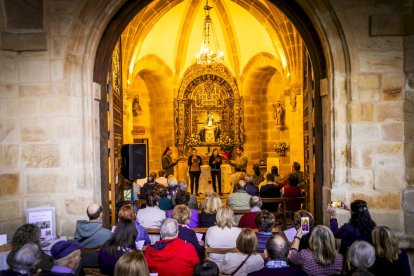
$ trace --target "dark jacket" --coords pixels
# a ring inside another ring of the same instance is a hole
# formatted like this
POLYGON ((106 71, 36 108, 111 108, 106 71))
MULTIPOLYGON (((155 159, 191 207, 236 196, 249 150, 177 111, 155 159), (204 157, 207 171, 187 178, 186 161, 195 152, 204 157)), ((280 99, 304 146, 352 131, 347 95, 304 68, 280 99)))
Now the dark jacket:
POLYGON ((208 228, 216 225, 216 214, 207 214, 203 212, 202 212, 199 217, 199 227, 204 228, 208 228))
POLYGON ((353 242, 361 240, 373 244, 371 235, 367 236, 362 235, 357 228, 350 224, 351 223, 346 223, 338 229, 338 223, 336 218, 331 218, 330 221, 330 227, 336 239, 341 239, 341 244, 339 249, 339 253, 345 256, 347 252, 347 249, 351 246, 353 242))
POLYGON ((218 155, 216 158, 214 155, 211 155, 209 158, 209 165, 212 171, 213 170, 221 170, 222 161, 222 157, 218 155), (220 162, 212 163, 215 161, 219 161, 220 162))
MULTIPOLYGON (((260 197, 263 198, 280 198, 280 191, 277 185, 275 184, 267 184, 263 186, 262 186, 260 190, 260 197)), ((263 203, 262 208, 263 209, 265 209, 271 212, 273 212, 277 211, 277 204, 273 203, 263 203)))
POLYGON ((249 195, 254 196, 258 196, 259 194, 259 188, 256 186, 251 182, 246 182, 245 186, 245 190, 249 195))
POLYGON ((375 275, 396 275, 407 276, 411 275, 411 272, 409 260, 407 254, 403 251, 401 251, 398 258, 395 262, 391 263, 389 262, 384 258, 376 257, 376 260, 374 264, 369 270, 371 272, 375 275))
POLYGON ((178 238, 179 238, 187 242, 192 244, 197 252, 197 253, 200 257, 203 252, 203 246, 200 245, 198 241, 197 237, 194 231, 195 230, 189 229, 189 228, 185 226, 179 225, 178 228, 179 232, 178 233, 178 238))

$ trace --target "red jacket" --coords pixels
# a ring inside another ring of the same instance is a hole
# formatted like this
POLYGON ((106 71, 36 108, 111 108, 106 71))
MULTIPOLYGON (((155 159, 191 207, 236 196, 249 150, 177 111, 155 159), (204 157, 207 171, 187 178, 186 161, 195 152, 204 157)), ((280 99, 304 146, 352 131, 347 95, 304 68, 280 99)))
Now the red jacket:
POLYGON ((258 227, 255 220, 256 216, 258 213, 258 211, 254 211, 256 212, 250 212, 246 214, 243 215, 240 220, 239 223, 238 227, 243 228, 259 229, 258 228, 258 227))
POLYGON ((199 258, 193 245, 177 238, 167 240, 161 240, 152 246, 147 248, 144 254, 148 264, 149 269, 151 273, 158 273, 159 276, 169 275, 176 276, 174 275, 181 276, 192 275, 194 268, 199 262, 199 258))
MULTIPOLYGON (((298 187, 287 185, 284 188, 284 195, 282 195, 286 198, 294 198, 301 197, 301 189, 298 187)), ((286 204, 286 209, 289 211, 296 211, 301 209, 301 205, 300 202, 290 202, 286 204)))

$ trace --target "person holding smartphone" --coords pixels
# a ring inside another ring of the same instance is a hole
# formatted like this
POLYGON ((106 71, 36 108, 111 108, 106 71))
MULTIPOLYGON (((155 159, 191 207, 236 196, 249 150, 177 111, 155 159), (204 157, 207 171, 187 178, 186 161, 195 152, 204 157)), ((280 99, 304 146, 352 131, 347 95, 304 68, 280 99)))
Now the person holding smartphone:
POLYGON ((222 158, 219 154, 218 148, 214 148, 212 153, 209 159, 209 165, 211 170, 211 174, 213 187, 214 192, 215 192, 217 191, 216 186, 216 182, 218 186, 219 195, 222 195, 221 188, 221 172, 222 158))

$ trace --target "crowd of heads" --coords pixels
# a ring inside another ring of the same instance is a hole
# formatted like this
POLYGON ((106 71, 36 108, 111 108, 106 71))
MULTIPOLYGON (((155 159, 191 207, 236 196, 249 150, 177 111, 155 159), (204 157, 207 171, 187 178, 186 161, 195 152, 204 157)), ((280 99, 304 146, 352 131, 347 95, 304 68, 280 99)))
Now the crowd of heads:
MULTIPOLYGON (((351 271, 368 272, 379 257, 391 263, 397 262, 400 254, 399 242, 391 229, 385 226, 377 226, 372 219, 366 202, 362 200, 354 200, 350 206, 350 219, 348 223, 366 239, 354 241, 347 249, 344 265, 344 271, 351 271)), ((137 230, 136 225, 137 217, 133 204, 127 204, 120 207, 118 211, 118 222, 111 238, 102 246, 108 255, 115 255, 119 248, 128 249, 116 263, 114 275, 150 275, 147 262, 142 252, 136 248, 137 230)), ((306 235, 306 243, 305 250, 309 250, 316 263, 321 266, 331 266, 337 261, 339 253, 334 233, 329 227, 316 224, 313 214, 306 210, 299 210, 293 215, 292 224, 300 233, 303 218, 307 218, 307 222, 310 230, 306 235)), ((41 258, 40 231, 38 227, 32 224, 25 224, 16 231, 11 241, 13 260, 13 269, 30 275, 36 272, 41 258)), ((274 230, 277 220, 275 213, 262 208, 262 199, 258 196, 251 196, 249 202, 250 208, 258 210, 255 216, 256 230, 249 228, 241 229, 234 246, 240 254, 249 255, 258 254, 259 243, 257 233, 270 233, 274 230)), ((171 177, 168 181, 169 186, 178 187, 175 196, 175 204, 171 217, 163 220, 160 226, 160 239, 165 240, 171 240, 178 237, 180 227, 189 223, 192 213, 189 207, 190 195, 187 191, 187 183, 183 180, 178 181, 171 177)), ((223 205, 220 196, 215 193, 209 193, 204 202, 203 213, 215 216, 215 225, 221 229, 230 229, 237 226, 233 209, 227 205, 223 205)), ((72 241, 63 241, 55 244, 52 248, 51 253, 55 265, 67 267, 76 270, 81 258, 80 244, 72 241)), ((264 256, 269 260, 279 260, 290 264, 291 258, 291 251, 290 246, 295 240, 289 242, 284 235, 279 233, 270 236, 266 239, 264 256)), ((155 207, 159 205, 161 198, 168 196, 168 188, 157 183, 154 189, 145 194, 147 207, 155 207)), ((219 268, 214 262, 201 258, 199 264, 194 267, 194 275, 219 275, 219 268)), ((98 204, 90 204, 86 211, 89 221, 101 221, 103 208, 98 204)), ((287 178, 288 184, 296 187, 299 183, 298 176, 292 173, 287 178)), ((265 176, 267 182, 274 182, 278 173, 277 168, 265 176)), ((235 190, 244 190, 244 186, 237 182, 235 190)), ((148 182, 155 181, 156 175, 151 174, 148 178, 148 182)), ((300 165, 293 163, 293 168, 300 171, 300 165)), ((251 181, 250 176, 242 175, 247 182, 251 181)))

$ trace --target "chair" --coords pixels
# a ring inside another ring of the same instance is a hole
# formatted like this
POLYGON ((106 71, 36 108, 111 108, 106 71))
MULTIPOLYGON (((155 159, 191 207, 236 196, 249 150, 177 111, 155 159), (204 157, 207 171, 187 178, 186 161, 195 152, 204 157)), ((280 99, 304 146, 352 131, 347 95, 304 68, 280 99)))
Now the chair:
POLYGON ((210 247, 206 245, 205 248, 205 258, 207 259, 209 254, 211 253, 220 254, 233 253, 237 253, 238 251, 238 249, 236 248, 220 248, 210 247))
POLYGON ((82 266, 84 271, 86 275, 100 275, 99 265, 98 260, 98 256, 100 251, 100 247, 95 247, 97 248, 81 248, 81 254, 82 266))

